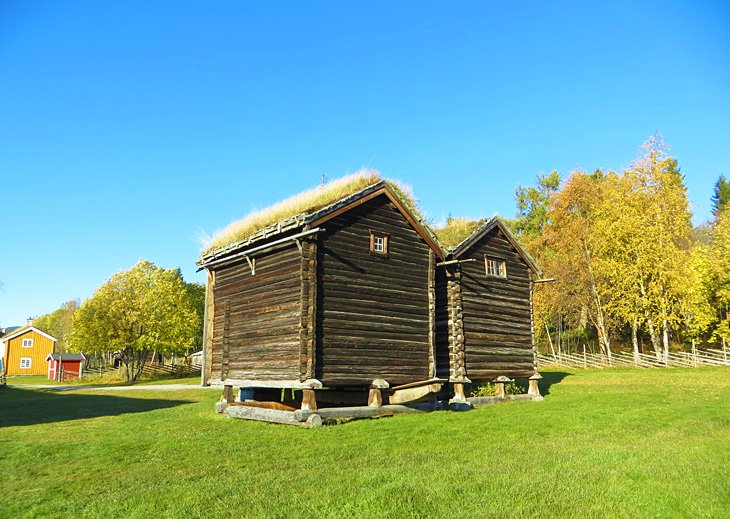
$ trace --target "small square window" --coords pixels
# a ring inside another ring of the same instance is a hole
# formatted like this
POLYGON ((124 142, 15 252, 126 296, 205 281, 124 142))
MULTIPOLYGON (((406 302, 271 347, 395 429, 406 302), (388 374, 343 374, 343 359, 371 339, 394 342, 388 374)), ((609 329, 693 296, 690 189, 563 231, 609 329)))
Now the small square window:
POLYGON ((485 263, 486 275, 494 277, 507 278, 506 261, 500 259, 492 258, 485 256, 485 263))
POLYGON ((34 343, 34 339, 30 338, 31 339, 23 339, 22 342, 22 347, 25 348, 32 348, 34 343))
POLYGON ((25 357, 20 359, 20 368, 23 369, 31 369, 32 359, 30 358, 25 357))
POLYGON ((389 238, 388 234, 378 232, 374 231, 370 231, 370 253, 374 255, 384 256, 388 257, 389 238))

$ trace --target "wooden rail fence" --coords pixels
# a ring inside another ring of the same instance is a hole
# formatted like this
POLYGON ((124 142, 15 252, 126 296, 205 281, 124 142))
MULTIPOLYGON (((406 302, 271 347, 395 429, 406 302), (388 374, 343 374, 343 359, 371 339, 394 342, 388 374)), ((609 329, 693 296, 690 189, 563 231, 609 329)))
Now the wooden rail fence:
POLYGON ((693 352, 670 352, 665 358, 664 354, 660 358, 653 354, 622 352, 612 353, 612 358, 610 362, 606 354, 584 353, 537 354, 537 362, 540 367, 590 368, 627 367, 652 368, 695 367, 708 366, 730 366, 730 349, 715 349, 697 350, 693 352))

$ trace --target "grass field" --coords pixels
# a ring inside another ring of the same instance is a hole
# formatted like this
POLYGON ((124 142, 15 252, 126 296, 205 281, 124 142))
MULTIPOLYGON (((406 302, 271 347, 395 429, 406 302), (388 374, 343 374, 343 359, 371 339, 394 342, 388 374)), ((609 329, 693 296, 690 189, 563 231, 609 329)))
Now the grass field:
POLYGON ((464 413, 443 412, 358 422, 312 430, 222 418, 211 410, 220 393, 210 390, 95 392, 91 391, 63 392, 17 388, 0 389, 0 516, 7 517, 646 517, 730 517, 730 370, 722 368, 699 369, 578 371, 545 373, 546 401, 503 404, 464 413))

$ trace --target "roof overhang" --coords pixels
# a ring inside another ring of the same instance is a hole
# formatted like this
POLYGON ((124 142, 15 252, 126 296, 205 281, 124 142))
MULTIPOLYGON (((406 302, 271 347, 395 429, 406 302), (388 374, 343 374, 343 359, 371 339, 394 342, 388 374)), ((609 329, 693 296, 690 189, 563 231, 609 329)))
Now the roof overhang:
POLYGON ((267 241, 285 232, 290 232, 303 229, 301 233, 283 238, 272 243, 287 241, 294 239, 303 234, 313 231, 329 220, 377 197, 383 195, 387 197, 432 250, 442 260, 446 258, 446 253, 438 242, 436 238, 384 179, 377 183, 367 187, 326 207, 306 215, 298 215, 295 220, 284 225, 280 223, 257 233, 246 239, 213 252, 204 256, 197 262, 199 269, 208 268, 212 266, 226 264, 235 257, 248 255, 241 252, 244 247, 250 247, 242 252, 260 252, 268 248, 267 241))
POLYGON ((21 336, 28 332, 33 331, 53 341, 53 342, 57 342, 57 339, 46 333, 32 326, 25 328, 16 331, 6 336, 2 337, 1 341, 4 342, 11 339, 21 336))
POLYGON ((60 360, 61 362, 66 361, 76 362, 80 361, 82 362, 87 360, 83 353, 77 354, 50 354, 46 357, 45 361, 52 360, 60 360))

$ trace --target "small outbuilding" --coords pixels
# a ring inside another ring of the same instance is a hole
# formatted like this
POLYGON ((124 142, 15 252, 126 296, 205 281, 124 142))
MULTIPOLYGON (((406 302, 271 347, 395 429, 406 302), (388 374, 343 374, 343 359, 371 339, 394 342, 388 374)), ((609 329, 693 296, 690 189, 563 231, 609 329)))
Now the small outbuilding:
POLYGON ((474 382, 491 381, 501 377, 526 378, 537 376, 532 307, 533 288, 541 271, 500 218, 496 216, 487 220, 472 222, 456 219, 450 229, 446 228, 436 231, 441 241, 450 247, 445 261, 439 263, 436 275, 438 377, 447 378, 454 386, 457 397, 463 397, 463 385, 474 382))
POLYGON ((63 354, 49 354, 46 359, 48 366, 48 379, 61 381, 71 378, 81 378, 83 373, 83 366, 86 360, 85 356, 81 353, 65 353, 63 354))

